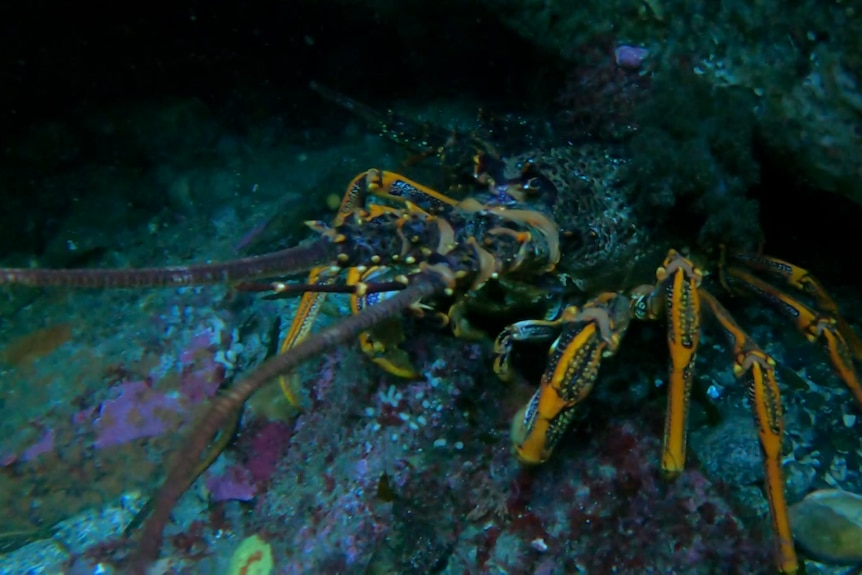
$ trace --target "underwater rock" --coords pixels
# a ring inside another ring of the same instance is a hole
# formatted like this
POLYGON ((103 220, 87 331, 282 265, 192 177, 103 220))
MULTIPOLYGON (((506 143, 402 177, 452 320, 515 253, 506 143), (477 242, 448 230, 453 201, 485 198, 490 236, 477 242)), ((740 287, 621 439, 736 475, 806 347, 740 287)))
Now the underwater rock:
POLYGON ((824 562, 843 564, 862 563, 862 496, 840 490, 820 490, 812 493, 790 508, 790 519, 796 541, 811 555, 824 562))
MULTIPOLYGON (((681 69, 687 64, 692 73, 710 84, 712 95, 733 86, 756 96, 757 104, 749 108, 755 111, 761 142, 768 154, 815 189, 840 194, 862 206, 862 183, 857 160, 862 149, 858 120, 862 104, 862 48, 855 26, 846 24, 855 19, 847 3, 813 9, 810 3, 762 2, 748 3, 743 11, 717 8, 705 13, 701 4, 677 0, 658 0, 601 2, 577 0, 480 0, 480 4, 514 32, 549 54, 557 54, 577 65, 592 45, 609 37, 620 44, 642 46, 649 50, 656 70, 681 69), (670 20, 689 24, 668 26, 670 20)), ((699 118, 702 126, 716 119, 699 118)), ((389 4, 376 0, 371 4, 389 4)))

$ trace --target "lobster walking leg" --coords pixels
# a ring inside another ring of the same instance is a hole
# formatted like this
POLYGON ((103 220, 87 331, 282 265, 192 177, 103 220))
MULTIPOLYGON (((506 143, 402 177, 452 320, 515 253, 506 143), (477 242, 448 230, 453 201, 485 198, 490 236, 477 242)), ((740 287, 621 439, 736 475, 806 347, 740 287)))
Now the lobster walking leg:
MULTIPOLYGON (((511 437, 516 455, 521 463, 533 465, 546 461, 572 420, 575 406, 584 400, 593 388, 602 359, 615 353, 629 323, 629 299, 622 295, 608 292, 600 295, 580 308, 574 307, 567 308, 560 319, 561 333, 551 346, 548 365, 542 377, 541 385, 528 404, 515 415, 512 425, 511 437)), ((546 337, 545 330, 538 329, 537 336, 546 337)), ((498 348, 505 347, 505 342, 499 341, 498 348)))
MULTIPOLYGON (((287 334, 281 344, 279 353, 284 353, 309 334, 323 304, 327 294, 319 292, 305 292, 301 297, 298 308, 287 334)), ((335 226, 343 224, 345 219, 359 207, 363 205, 366 191, 366 173, 362 172, 349 183, 333 221, 335 226)), ((288 374, 281 374, 278 379, 282 392, 289 404, 295 407, 299 407, 299 401, 294 392, 297 382, 288 380, 288 374)), ((325 265, 311 270, 307 283, 317 285, 328 285, 334 283, 335 277, 331 275, 325 276, 321 275, 326 271, 325 265)))
MULTIPOLYGON (((853 395, 860 406, 862 406, 862 384, 856 371, 851 348, 844 336, 835 317, 827 313, 818 313, 788 294, 766 282, 739 268, 730 267, 726 270, 727 278, 732 280, 732 287, 739 286, 759 296, 793 318, 797 327, 810 342, 821 342, 835 369, 853 395)), ((855 335, 850 326, 845 326, 851 334, 855 335)))
POLYGON ((838 331, 857 360, 862 361, 862 341, 852 328, 840 313, 838 305, 830 296, 817 279, 805 269, 780 259, 769 256, 743 253, 732 253, 729 258, 734 261, 740 263, 751 269, 768 273, 783 280, 792 287, 811 296, 819 309, 834 318, 838 331))
POLYGON ((684 470, 687 433, 687 417, 696 353, 700 335, 700 298, 698 290, 703 277, 703 272, 690 261, 674 250, 670 250, 663 264, 656 272, 657 282, 656 287, 642 286, 632 292, 632 314, 638 319, 660 319, 663 311, 667 321, 667 336, 670 358, 668 400, 661 465, 663 473, 669 478, 676 478, 684 470))
POLYGON ((799 567, 795 552, 784 491, 784 482, 781 464, 781 452, 783 432, 783 417, 780 394, 774 371, 775 361, 758 347, 736 323, 726 309, 710 294, 704 290, 700 290, 701 298, 730 339, 735 359, 733 369, 736 378, 746 377, 747 390, 758 431, 762 452, 765 477, 765 488, 775 535, 775 550, 776 562, 781 573, 795 573, 799 567))

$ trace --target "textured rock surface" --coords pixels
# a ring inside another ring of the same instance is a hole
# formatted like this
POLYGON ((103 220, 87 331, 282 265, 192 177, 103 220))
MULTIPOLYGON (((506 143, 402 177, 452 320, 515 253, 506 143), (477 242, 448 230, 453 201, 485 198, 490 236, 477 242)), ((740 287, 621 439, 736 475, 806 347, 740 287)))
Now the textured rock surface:
POLYGON ((790 5, 774 0, 753 3, 738 1, 715 4, 677 0, 616 0, 607 2, 571 0, 546 1, 534 0, 481 0, 490 12, 519 34, 552 53, 577 64, 584 48, 600 38, 647 47, 657 60, 657 69, 684 66, 707 79, 717 88, 733 86, 749 90, 758 97, 756 108, 760 131, 771 152, 784 161, 792 160, 800 176, 818 189, 841 193, 862 204, 862 170, 857 160, 862 150, 862 47, 857 9, 849 2, 818 3, 811 0, 790 5))
POLYGON ((862 497, 845 491, 832 489, 813 492, 802 501, 794 505, 790 510, 795 538, 809 553, 826 561, 845 564, 862 562, 862 497))
MULTIPOLYGON (((856 160, 862 152, 862 26, 854 3, 804 1, 792 5, 776 0, 752 3, 739 0, 714 4, 681 0, 623 0, 601 1, 561 0, 476 0, 459 4, 456 12, 481 14, 486 18, 497 18, 509 29, 548 52, 549 59, 561 58, 575 65, 583 64, 583 56, 597 41, 648 47, 655 69, 686 68, 708 80, 715 88, 740 87, 758 96, 755 109, 761 136, 778 161, 796 166, 796 175, 816 189, 839 193, 862 205, 862 168, 856 160)), ((381 21, 398 21, 397 30, 406 37, 425 34, 417 31, 423 19, 404 18, 404 4, 379 0, 341 0, 346 5, 366 4, 381 21)), ((408 13, 422 13, 427 3, 413 0, 408 13)))

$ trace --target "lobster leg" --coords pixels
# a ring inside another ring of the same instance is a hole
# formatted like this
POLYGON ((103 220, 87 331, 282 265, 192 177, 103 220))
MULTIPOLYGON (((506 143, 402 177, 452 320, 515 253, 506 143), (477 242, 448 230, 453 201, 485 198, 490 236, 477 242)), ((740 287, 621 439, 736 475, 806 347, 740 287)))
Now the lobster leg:
MULTIPOLYGON (((310 332, 327 295, 319 292, 304 292, 301 298, 297 310, 287 334, 281 344, 278 352, 282 354, 293 347, 310 332)), ((285 398, 292 407, 300 407, 300 402, 295 391, 299 385, 294 374, 281 374, 278 378, 279 385, 285 398)), ((334 277, 328 276, 324 279, 320 279, 320 275, 326 268, 316 268, 309 274, 308 283, 315 285, 327 285, 333 282, 334 277)))
POLYGON ((849 349, 857 360, 862 361, 862 341, 853 329, 841 315, 837 304, 828 294, 817 279, 805 269, 785 261, 769 256, 760 256, 744 253, 731 253, 730 258, 756 271, 762 271, 782 279, 789 285, 813 297, 818 308, 835 319, 837 329, 845 341, 849 349))
POLYGON ((830 315, 818 314, 783 291, 739 268, 730 267, 726 271, 727 277, 733 281, 733 285, 739 285, 762 297, 793 318, 797 327, 810 342, 821 341, 834 367, 862 408, 862 385, 856 372, 851 351, 834 317, 830 315))
POLYGON ((657 283, 655 287, 641 286, 632 292, 632 314, 639 319, 659 319, 663 311, 667 321, 667 335, 670 357, 668 403, 663 441, 662 470, 666 478, 675 478, 684 470, 687 433, 686 426, 695 359, 700 336, 700 298, 698 289, 703 277, 703 272, 690 261, 674 250, 669 250, 667 257, 656 273, 657 283))
MULTIPOLYGON (((284 353, 309 334, 326 298, 326 293, 305 292, 302 296, 288 332, 280 346, 279 353, 284 353)), ((355 176, 349 184, 341 201, 333 222, 335 226, 343 224, 345 219, 358 208, 363 205, 366 191, 366 172, 355 176)), ((299 407, 300 403, 295 391, 299 387, 294 375, 281 374, 278 379, 279 385, 285 398, 291 406, 299 407)), ((326 266, 314 268, 310 273, 306 283, 314 285, 329 285, 335 282, 335 276, 331 274, 322 276, 327 270, 326 266)))
MULTIPOLYGON (((365 354, 377 365, 387 372, 400 378, 411 379, 419 377, 418 373, 410 362, 405 352, 397 347, 405 338, 401 324, 396 318, 376 326, 373 330, 365 331, 359 335, 360 346, 365 354)), ((396 292, 392 291, 384 292, 369 292, 364 289, 359 289, 350 296, 352 313, 357 314, 369 307, 376 305, 396 292)), ((389 273, 389 268, 374 266, 362 272, 357 268, 350 268, 348 275, 348 285, 364 286, 367 280, 374 280, 389 273)))
POLYGON ((798 563, 794 548, 784 490, 784 482, 781 464, 781 453, 783 430, 783 418, 780 394, 774 371, 775 361, 758 347, 736 323, 726 309, 706 290, 700 289, 700 297, 723 328, 732 343, 734 358, 733 372, 737 378, 746 377, 746 386, 757 426, 759 438, 762 449, 766 491, 775 537, 775 557, 780 573, 797 573, 798 563))
POLYGON ((554 321, 536 320, 525 320, 507 326, 495 339, 494 348, 495 357, 494 362, 494 371, 502 380, 508 382, 512 380, 512 375, 510 365, 510 358, 514 342, 540 342, 547 341, 552 342, 559 334, 565 321, 571 321, 577 312, 577 308, 571 307, 564 310, 562 318, 554 321))
POLYGON ((696 352, 700 336, 700 301, 697 290, 702 279, 702 272, 673 250, 657 273, 658 282, 664 283, 667 300, 666 309, 668 324, 668 340, 671 363, 669 378, 669 394, 662 462, 662 470, 670 478, 678 476, 684 468, 687 418, 696 352))
MULTIPOLYGON (((340 226, 353 213, 361 214, 369 196, 396 206, 403 206, 411 202, 429 213, 439 213, 456 205, 456 201, 432 189, 394 173, 373 169, 356 175, 348 186, 334 219, 334 226, 340 226)), ((281 345, 280 354, 285 352, 310 333, 325 298, 325 294, 306 292, 301 298, 298 309, 287 335, 281 345)), ((410 378, 416 377, 416 373, 400 350, 392 349, 386 353, 381 337, 376 339, 368 332, 360 335, 360 346, 372 360, 388 372, 399 377, 410 378)), ((306 283, 313 285, 331 285, 336 280, 334 275, 322 276, 327 267, 313 269, 306 283)), ((287 376, 281 374, 279 381, 282 390, 291 405, 299 405, 294 390, 296 382, 289 382, 287 376)), ((367 272, 352 268, 348 277, 348 285, 359 283, 367 272)), ((365 295, 354 294, 351 298, 354 312, 368 302, 365 295)), ((392 327, 389 333, 397 341, 404 338, 394 333, 400 331, 400 327, 392 327)))
POLYGON ((571 421, 575 406, 588 396, 596 380, 602 359, 615 353, 629 323, 629 302, 627 297, 613 293, 604 293, 580 308, 572 307, 566 309, 560 321, 563 330, 551 346, 548 365, 542 377, 540 387, 526 406, 517 413, 513 420, 511 434, 514 450, 520 462, 527 464, 539 464, 546 461, 571 421))

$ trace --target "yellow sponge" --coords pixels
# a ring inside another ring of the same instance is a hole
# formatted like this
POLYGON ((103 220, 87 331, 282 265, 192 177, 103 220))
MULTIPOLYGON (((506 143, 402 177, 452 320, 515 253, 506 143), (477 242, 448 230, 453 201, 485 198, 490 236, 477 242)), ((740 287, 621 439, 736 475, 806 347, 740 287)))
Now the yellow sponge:
POLYGON ((257 535, 253 535, 243 540, 231 558, 228 570, 228 575, 270 575, 274 566, 270 544, 257 535))

